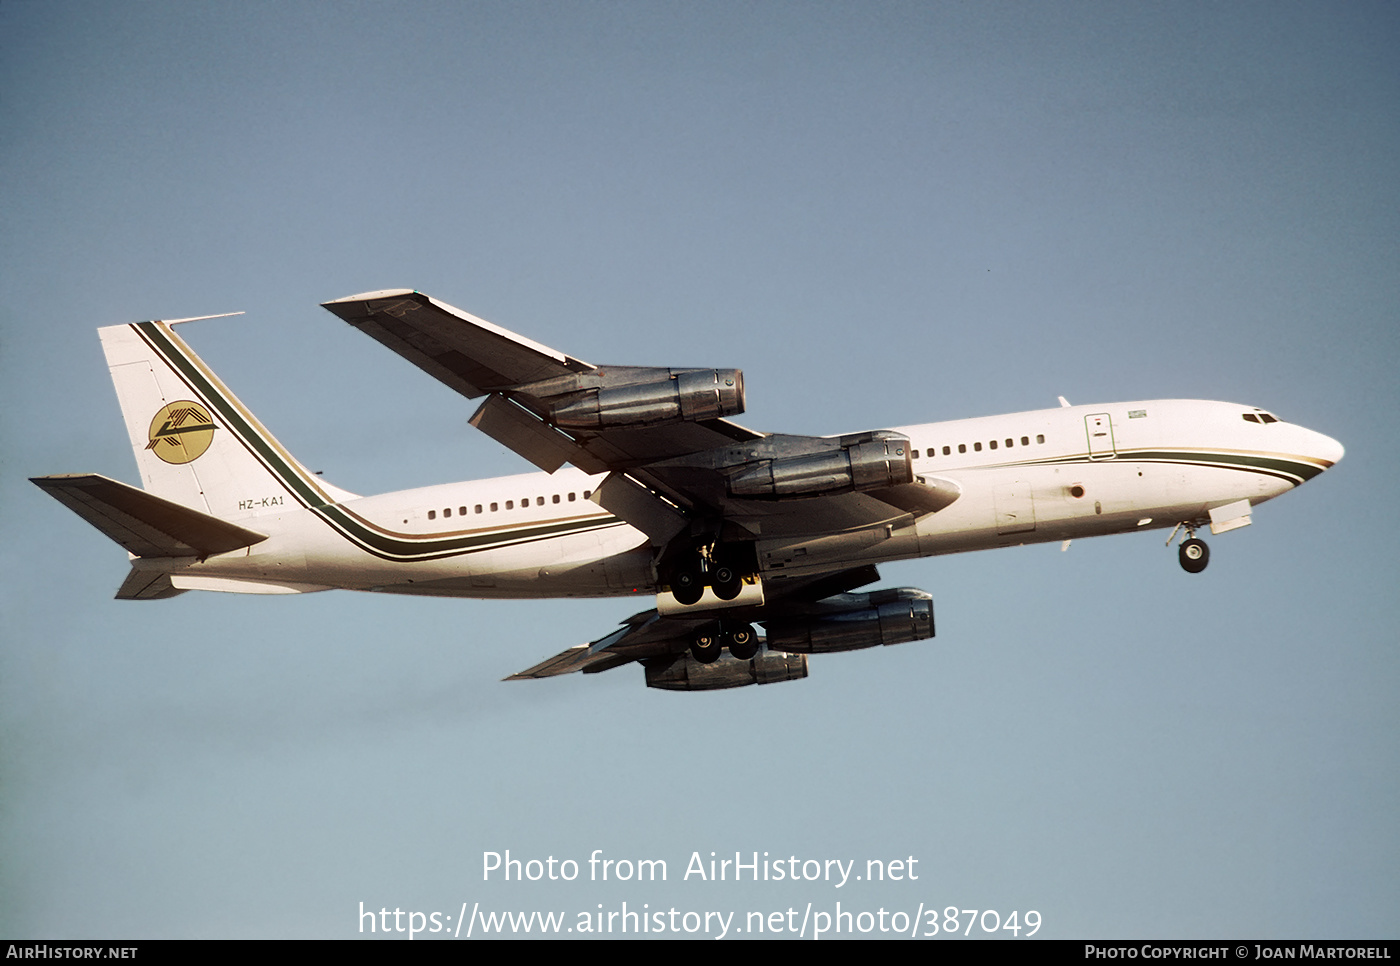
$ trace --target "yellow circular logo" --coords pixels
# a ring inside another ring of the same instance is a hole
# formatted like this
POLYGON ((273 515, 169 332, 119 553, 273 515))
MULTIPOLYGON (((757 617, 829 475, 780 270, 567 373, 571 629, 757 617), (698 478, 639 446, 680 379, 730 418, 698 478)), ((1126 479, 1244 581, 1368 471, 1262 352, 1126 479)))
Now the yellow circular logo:
POLYGON ((169 403, 157 413, 150 424, 148 449, 168 464, 186 464, 196 459, 209 449, 216 428, 206 408, 195 402, 186 400, 169 403))

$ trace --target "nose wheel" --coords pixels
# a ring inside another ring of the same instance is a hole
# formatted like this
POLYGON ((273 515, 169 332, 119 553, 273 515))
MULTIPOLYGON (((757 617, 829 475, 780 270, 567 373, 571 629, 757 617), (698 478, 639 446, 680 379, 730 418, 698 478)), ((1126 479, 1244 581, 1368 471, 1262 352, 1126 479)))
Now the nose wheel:
POLYGON ((1179 546, 1179 561, 1182 568, 1189 573, 1199 573, 1205 570, 1209 562, 1210 554, 1208 545, 1203 541, 1195 537, 1195 526, 1189 523, 1177 525, 1168 541, 1168 545, 1181 529, 1185 529, 1187 538, 1179 546))
POLYGON ((1190 573, 1200 573, 1207 567, 1209 560, 1209 547, 1204 541, 1194 538, 1183 541, 1179 548, 1179 561, 1183 569, 1190 573))

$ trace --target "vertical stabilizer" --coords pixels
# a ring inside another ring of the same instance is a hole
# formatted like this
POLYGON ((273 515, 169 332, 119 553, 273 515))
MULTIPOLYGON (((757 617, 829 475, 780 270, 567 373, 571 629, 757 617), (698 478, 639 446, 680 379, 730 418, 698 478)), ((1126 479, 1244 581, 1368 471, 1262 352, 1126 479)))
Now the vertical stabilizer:
POLYGON ((353 496, 318 479, 292 457, 165 322, 153 321, 102 328, 99 332, 145 489, 159 496, 222 519, 236 519, 338 502, 353 496))

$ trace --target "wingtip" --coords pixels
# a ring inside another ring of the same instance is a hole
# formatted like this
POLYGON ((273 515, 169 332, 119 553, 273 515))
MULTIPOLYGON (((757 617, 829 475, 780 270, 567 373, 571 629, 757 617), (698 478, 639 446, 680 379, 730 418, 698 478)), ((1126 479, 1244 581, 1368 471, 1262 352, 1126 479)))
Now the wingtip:
POLYGON ((322 307, 329 307, 333 305, 384 298, 397 297, 419 294, 415 289, 388 289, 384 290, 369 291, 331 300, 321 303, 322 307))

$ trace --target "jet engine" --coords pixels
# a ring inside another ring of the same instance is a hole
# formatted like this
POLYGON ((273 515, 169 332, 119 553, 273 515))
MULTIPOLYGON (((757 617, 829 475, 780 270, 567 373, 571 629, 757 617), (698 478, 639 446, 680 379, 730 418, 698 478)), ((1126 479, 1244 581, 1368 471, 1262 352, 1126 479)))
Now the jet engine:
POLYGON ((692 691, 715 690, 801 679, 808 676, 806 655, 772 652, 764 649, 749 660, 741 660, 726 652, 711 664, 702 664, 694 659, 689 652, 684 653, 668 666, 646 666, 645 679, 648 687, 676 691, 692 691))
POLYGON ((821 612, 799 617, 777 619, 765 622, 768 646, 774 649, 802 654, 846 651, 926 639, 934 636, 933 606, 930 594, 914 588, 898 588, 863 594, 841 594, 820 602, 821 612))
POLYGON ((849 444, 828 452, 763 460, 747 465, 729 478, 729 492, 736 497, 785 498, 875 489, 911 483, 914 478, 908 437, 893 433, 879 433, 873 438, 849 444))
POLYGON ((641 427, 680 421, 697 421, 739 414, 746 408, 742 371, 737 369, 702 369, 678 371, 661 370, 666 377, 630 385, 606 386, 570 394, 548 402, 548 420, 563 429, 595 430, 609 428, 641 427))

